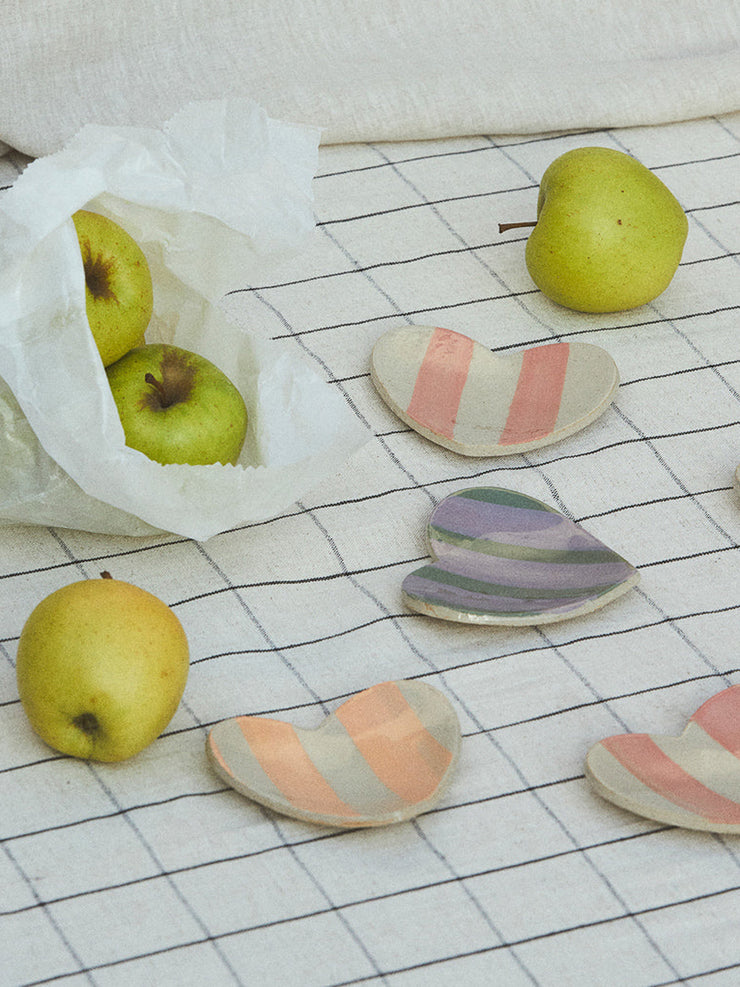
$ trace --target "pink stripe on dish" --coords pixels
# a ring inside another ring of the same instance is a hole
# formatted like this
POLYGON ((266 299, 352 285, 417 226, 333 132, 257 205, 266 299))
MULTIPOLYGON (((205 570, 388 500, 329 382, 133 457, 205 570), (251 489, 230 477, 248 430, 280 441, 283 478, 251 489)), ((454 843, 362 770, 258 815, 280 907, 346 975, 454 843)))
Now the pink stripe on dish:
POLYGON ((549 435, 553 430, 559 413, 569 356, 569 343, 555 343, 524 351, 517 387, 509 409, 507 420, 501 435, 500 444, 505 445, 531 441, 549 435))
POLYGON ((608 738, 601 743, 628 771, 649 788, 674 804, 713 823, 740 825, 740 805, 712 791, 670 759, 647 734, 627 734, 608 738))
POLYGON ((740 684, 726 689, 711 698, 700 707, 691 719, 695 722, 710 736, 736 757, 740 757, 740 684))
POLYGON ((413 393, 407 411, 412 418, 435 433, 452 439, 461 397, 466 382, 475 344, 470 338, 452 331, 436 327, 430 340, 415 382, 413 393))

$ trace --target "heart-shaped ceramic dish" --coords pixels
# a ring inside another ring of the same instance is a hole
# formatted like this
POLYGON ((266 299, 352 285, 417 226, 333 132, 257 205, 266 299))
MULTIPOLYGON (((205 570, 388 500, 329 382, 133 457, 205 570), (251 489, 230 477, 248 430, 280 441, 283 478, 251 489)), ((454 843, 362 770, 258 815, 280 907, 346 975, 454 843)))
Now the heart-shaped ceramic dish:
POLYGON ((371 360, 371 377, 381 397, 401 420, 422 435, 444 447, 467 456, 499 456, 525 452, 556 442, 586 427, 608 409, 619 386, 619 372, 612 357, 598 346, 580 342, 558 342, 499 356, 463 334, 437 327, 405 326, 387 331, 375 344, 371 360))
POLYGON ((427 536, 433 561, 406 576, 401 587, 404 601, 409 608, 430 616, 461 622, 502 625, 537 625, 574 617, 600 608, 626 592, 640 580, 638 570, 574 522, 547 505, 526 495, 501 488, 482 487, 461 490, 444 499, 434 510, 428 524, 427 536))
POLYGON ((691 716, 683 733, 678 737, 655 734, 624 734, 612 736, 595 744, 586 755, 585 773, 597 793, 614 804, 649 819, 675 826, 713 832, 740 833, 740 685, 734 685, 711 697, 691 716))
POLYGON ((341 827, 367 827, 399 822, 431 809, 446 789, 458 757, 461 741, 459 721, 452 705, 440 691, 421 681, 393 681, 381 683, 354 695, 324 719, 316 729, 302 729, 283 721, 257 716, 241 716, 222 721, 210 731, 206 746, 208 757, 217 774, 235 790, 274 811, 309 822, 341 827))

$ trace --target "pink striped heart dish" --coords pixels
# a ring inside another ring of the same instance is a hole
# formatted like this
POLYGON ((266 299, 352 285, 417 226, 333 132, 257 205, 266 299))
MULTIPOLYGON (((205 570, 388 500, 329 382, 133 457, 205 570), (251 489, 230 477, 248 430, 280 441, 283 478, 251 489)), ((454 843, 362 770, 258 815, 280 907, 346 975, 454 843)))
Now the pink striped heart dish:
POLYGON ((277 719, 245 715, 224 720, 211 729, 205 748, 214 771, 239 793, 279 813, 305 821, 346 828, 377 826, 404 821, 430 809, 445 792, 458 758, 461 741, 459 721, 450 702, 439 690, 421 681, 390 681, 376 685, 350 697, 313 729, 303 729, 277 719))
POLYGON ((374 345, 371 362, 371 376, 379 395, 401 420, 429 440, 466 456, 500 456, 525 452, 556 442, 586 427, 609 407, 619 386, 619 373, 611 356, 598 346, 580 342, 555 342, 500 356, 466 336, 445 328, 425 326, 405 326, 387 331, 374 345))
POLYGON ((586 755, 585 774, 597 793, 614 804, 646 818, 678 827, 721 833, 740 833, 740 685, 734 685, 710 698, 691 717, 681 736, 650 734, 622 734, 607 738, 594 745, 586 755))

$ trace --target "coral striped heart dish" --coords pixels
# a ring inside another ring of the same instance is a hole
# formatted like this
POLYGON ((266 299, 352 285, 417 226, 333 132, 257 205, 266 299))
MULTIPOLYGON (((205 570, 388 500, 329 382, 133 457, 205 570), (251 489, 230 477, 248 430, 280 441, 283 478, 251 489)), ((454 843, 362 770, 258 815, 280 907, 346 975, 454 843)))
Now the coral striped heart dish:
POLYGON ((374 346, 371 362, 371 377, 381 397, 402 421, 435 443, 467 456, 498 456, 519 453, 551 444, 584 428, 602 414, 611 403, 619 385, 619 373, 611 356, 598 346, 579 342, 561 342, 535 347, 504 356, 497 355, 465 335, 439 327, 407 326, 387 331, 374 346))
POLYGON ((403 821, 431 809, 446 789, 458 757, 461 740, 459 721, 453 708, 442 692, 423 682, 393 681, 378 684, 351 697, 324 719, 316 729, 303 729, 276 719, 254 716, 233 717, 218 724, 209 732, 206 748, 209 759, 217 774, 239 793, 277 812, 306 821, 340 827, 370 827, 403 821))
POLYGON ((615 735, 597 743, 588 752, 585 763, 586 775, 597 793, 614 804, 646 818, 679 827, 715 832, 740 833, 740 685, 734 685, 710 698, 691 717, 683 733, 679 737, 647 733, 615 735))
POLYGON ((594 611, 619 597, 639 581, 639 574, 634 567, 575 522, 530 496, 500 488, 483 487, 461 490, 444 499, 433 511, 426 532, 433 561, 409 574, 402 583, 402 596, 407 607, 432 617, 472 623, 510 625, 532 625, 552 622, 594 611))

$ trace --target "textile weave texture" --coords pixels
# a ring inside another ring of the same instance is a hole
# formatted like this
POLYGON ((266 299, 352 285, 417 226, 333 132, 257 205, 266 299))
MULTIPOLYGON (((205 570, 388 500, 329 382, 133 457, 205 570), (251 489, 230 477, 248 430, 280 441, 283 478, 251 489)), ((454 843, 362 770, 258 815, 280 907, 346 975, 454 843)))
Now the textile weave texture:
MULTIPOLYGON (((582 768, 588 747, 612 733, 651 731, 678 734, 700 703, 740 679, 737 645, 740 608, 740 501, 732 480, 740 459, 739 114, 641 128, 322 147, 315 184, 316 229, 306 250, 262 284, 245 284, 222 301, 229 316, 305 358, 369 428, 373 438, 345 467, 273 521, 235 528, 202 544, 175 537, 117 538, 53 528, 14 526, 0 529, 0 981, 1 985, 264 984, 323 987, 354 984, 648 987, 683 983, 728 987, 740 978, 740 845, 737 838, 668 828, 614 807, 591 792, 582 768), (375 830, 341 831, 273 815, 227 788, 210 770, 204 753, 207 730, 226 717, 253 712, 311 727, 354 692, 389 679, 424 680, 449 697, 463 726, 462 754, 452 785, 436 808, 410 822, 375 830), (106 569, 167 601, 184 625, 191 645, 191 672, 182 704, 162 738, 129 762, 109 766, 58 756, 32 734, 18 699, 13 666, 21 627, 33 607, 53 589, 106 569), (622 381, 613 406, 586 430, 542 450, 502 459, 468 459, 428 442, 399 421, 376 394, 368 371, 372 345, 386 329, 403 324, 439 325, 465 333, 499 354, 558 339, 599 344, 615 358, 622 381), (452 624, 405 610, 399 597, 402 578, 428 559, 424 528, 434 506, 455 490, 478 485, 506 487, 535 497, 574 519, 640 570, 641 584, 599 612, 544 627, 491 628, 452 624), (534 287, 524 265, 525 230, 499 236, 498 223, 534 218, 539 179, 549 162, 570 148, 596 143, 634 154, 670 187, 688 213, 690 230, 681 265, 668 291, 644 308, 609 316, 582 315, 556 307, 534 287)), ((0 185, 9 186, 17 175, 13 155, 0 160, 0 185)))
POLYGON ((129 0, 123 8, 82 0, 3 0, 0 39, 0 91, 13 95, 0 103, 0 141, 31 155, 49 154, 86 124, 157 126, 190 100, 249 95, 276 118, 321 127, 325 143, 432 138, 485 133, 534 133, 561 129, 654 124, 740 111, 740 9, 734 0, 675 0, 669 5, 623 0, 595 4, 588 0, 430 0, 422 10, 416 0, 387 0, 350 4, 343 0, 251 0, 171 0, 154 8, 148 0, 129 0))

